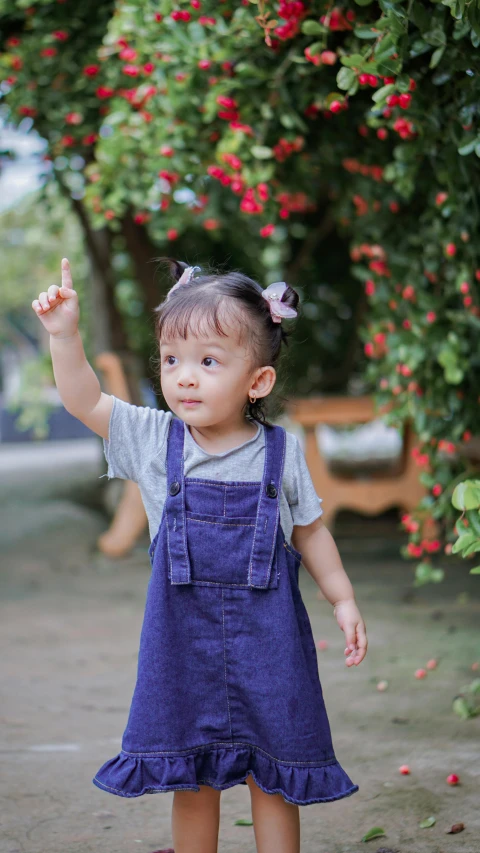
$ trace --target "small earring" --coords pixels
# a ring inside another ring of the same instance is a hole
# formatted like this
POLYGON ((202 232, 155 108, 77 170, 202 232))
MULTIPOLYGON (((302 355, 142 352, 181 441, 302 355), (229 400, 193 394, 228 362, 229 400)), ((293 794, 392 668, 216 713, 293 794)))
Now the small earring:
POLYGON ((256 401, 256 396, 254 392, 253 393, 253 400, 250 394, 249 395, 249 399, 251 404, 254 404, 256 401))

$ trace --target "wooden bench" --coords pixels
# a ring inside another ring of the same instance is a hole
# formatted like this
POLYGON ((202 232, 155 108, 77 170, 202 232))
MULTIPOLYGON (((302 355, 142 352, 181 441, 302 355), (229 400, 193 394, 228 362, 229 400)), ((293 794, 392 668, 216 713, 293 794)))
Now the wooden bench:
MULTIPOLYGON (((373 398, 369 396, 353 397, 338 396, 334 397, 316 397, 304 399, 292 399, 287 406, 287 413, 291 420, 301 426, 305 433, 305 457, 317 494, 323 498, 323 519, 328 527, 340 509, 347 509, 371 516, 378 514, 392 507, 397 507, 403 512, 411 513, 426 493, 426 489, 419 480, 420 470, 412 456, 412 450, 419 443, 409 422, 404 423, 402 456, 396 470, 388 473, 374 471, 359 478, 352 476, 339 476, 332 472, 318 445, 316 427, 320 424, 339 426, 367 423, 381 416, 389 407, 376 410, 373 398)), ((421 527, 424 538, 435 538, 436 524, 427 518, 421 527)))

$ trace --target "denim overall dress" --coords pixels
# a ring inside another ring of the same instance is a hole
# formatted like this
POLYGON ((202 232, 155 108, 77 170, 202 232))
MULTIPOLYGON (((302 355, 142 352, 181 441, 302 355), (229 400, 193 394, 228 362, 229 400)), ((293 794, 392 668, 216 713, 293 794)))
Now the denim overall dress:
POLYGON ((319 676, 316 651, 309 618, 299 590, 298 577, 301 554, 286 540, 280 524, 279 506, 286 442, 284 427, 262 425, 266 433, 263 480, 242 482, 184 477, 185 423, 172 416, 167 443, 167 495, 159 528, 149 548, 152 570, 147 590, 144 619, 141 632, 136 684, 120 753, 103 764, 92 781, 97 787, 124 798, 175 790, 199 791, 200 783, 221 790, 245 782, 249 773, 264 792, 281 794, 287 802, 302 805, 345 798, 358 790, 335 757, 319 676))

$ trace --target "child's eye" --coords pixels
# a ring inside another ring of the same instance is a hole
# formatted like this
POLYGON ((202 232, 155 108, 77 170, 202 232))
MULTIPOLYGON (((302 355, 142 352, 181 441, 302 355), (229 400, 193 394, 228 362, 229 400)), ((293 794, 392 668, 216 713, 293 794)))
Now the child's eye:
MULTIPOLYGON (((212 357, 206 357, 202 360, 205 362, 209 361, 210 362, 214 362, 218 363, 217 360, 212 357)), ((208 367, 213 365, 207 364, 207 368, 208 367)))
POLYGON ((173 364, 172 363, 169 359, 174 359, 175 357, 171 355, 169 355, 165 357, 164 361, 169 365, 173 364))

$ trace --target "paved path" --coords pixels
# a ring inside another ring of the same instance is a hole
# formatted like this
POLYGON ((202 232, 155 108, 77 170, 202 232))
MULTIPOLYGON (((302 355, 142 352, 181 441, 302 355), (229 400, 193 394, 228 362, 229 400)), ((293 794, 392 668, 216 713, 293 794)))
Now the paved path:
MULTIPOLYGON (((119 750, 135 680, 138 645, 149 573, 146 539, 129 559, 111 563, 95 555, 95 540, 106 524, 101 512, 55 496, 32 502, 30 491, 21 498, 4 491, 0 494, 2 572, 0 576, 1 710, 1 853, 147 853, 171 846, 170 815, 172 793, 129 800, 108 795, 90 782, 100 765, 119 750)), ((344 638, 333 617, 330 604, 317 600, 315 582, 301 569, 301 588, 317 639, 327 639, 329 648, 318 652, 319 668, 337 756, 361 791, 344 800, 301 808, 302 853, 375 853, 382 848, 408 853, 479 853, 480 717, 463 722, 452 713, 452 700, 461 687, 472 679, 471 663, 479 660, 480 582, 469 575, 465 563, 449 564, 446 583, 412 590, 410 565, 398 558, 399 535, 394 519, 366 520, 347 515, 336 538, 367 624, 370 648, 362 666, 348 670, 343 661, 344 638), (413 672, 435 656, 439 667, 423 681, 415 680, 413 672), (387 836, 362 845, 360 839, 372 826, 383 826, 387 836), (465 822, 465 832, 448 836, 445 830, 457 822, 465 822), (452 788, 444 781, 450 772, 459 774, 462 784, 452 788), (438 823, 430 829, 419 829, 420 820, 435 815, 438 823), (375 683, 387 678, 389 689, 380 694, 375 683), (400 764, 411 765, 411 776, 399 775, 400 764)), ((252 827, 233 826, 237 818, 250 818, 249 788, 239 785, 223 793, 219 853, 256 853, 252 827)))

